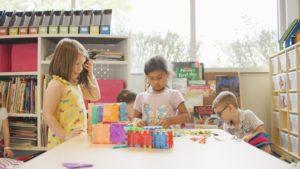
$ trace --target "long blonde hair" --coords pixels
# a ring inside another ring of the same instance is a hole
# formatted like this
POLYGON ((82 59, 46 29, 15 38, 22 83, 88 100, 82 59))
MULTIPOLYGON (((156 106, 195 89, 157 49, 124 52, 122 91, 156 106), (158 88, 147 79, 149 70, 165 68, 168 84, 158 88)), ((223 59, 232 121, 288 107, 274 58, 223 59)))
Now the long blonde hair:
MULTIPOLYGON (((51 61, 49 69, 49 73, 51 76, 54 75, 60 76, 62 78, 68 81, 70 81, 73 68, 77 59, 79 55, 80 55, 84 56, 88 61, 88 54, 86 50, 81 43, 80 44, 77 40, 65 38, 58 42, 53 55, 53 59, 51 61)), ((78 81, 79 85, 80 84, 88 85, 87 73, 87 69, 83 69, 83 70, 79 76, 78 81)))

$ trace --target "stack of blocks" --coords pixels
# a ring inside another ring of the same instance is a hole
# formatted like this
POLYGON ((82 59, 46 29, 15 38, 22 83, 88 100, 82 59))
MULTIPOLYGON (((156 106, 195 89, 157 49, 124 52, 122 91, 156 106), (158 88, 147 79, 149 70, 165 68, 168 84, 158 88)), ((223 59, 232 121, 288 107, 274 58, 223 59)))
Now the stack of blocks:
POLYGON ((141 128, 135 127, 125 127, 126 132, 127 136, 127 146, 130 147, 147 148, 164 149, 168 149, 173 147, 173 131, 171 130, 162 129, 161 127, 152 126, 148 126, 148 127, 141 128))
POLYGON ((88 133, 91 130, 92 143, 97 144, 122 144, 126 142, 125 138, 126 136, 124 128, 126 125, 127 118, 126 114, 126 110, 127 106, 126 103, 121 102, 123 103, 112 103, 108 104, 104 103, 103 104, 97 103, 90 103, 89 106, 88 113, 89 111, 88 128, 88 133))
POLYGON ((171 130, 162 129, 160 126, 149 126, 142 128, 134 127, 126 123, 127 119, 126 112, 127 103, 121 103, 101 104, 89 103, 89 125, 91 129, 91 142, 94 144, 125 144, 129 147, 147 148, 164 149, 173 148, 173 131, 171 130))

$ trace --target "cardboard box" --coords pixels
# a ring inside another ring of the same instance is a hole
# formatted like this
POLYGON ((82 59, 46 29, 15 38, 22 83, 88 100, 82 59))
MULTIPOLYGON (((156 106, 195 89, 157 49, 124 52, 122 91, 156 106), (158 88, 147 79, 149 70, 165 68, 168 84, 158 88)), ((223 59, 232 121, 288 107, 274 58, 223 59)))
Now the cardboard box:
POLYGON ((94 10, 93 12, 91 24, 90 29, 90 34, 100 34, 100 28, 102 16, 102 11, 100 10, 94 10))
POLYGON ((101 25, 100 28, 101 28, 100 33, 103 34, 110 34, 110 25, 101 25))
POLYGON ((100 34, 100 26, 90 26, 90 34, 92 34, 96 35, 100 34))
POLYGON ((71 20, 73 12, 71 11, 64 11, 62 15, 62 19, 61 24, 59 27, 59 34, 68 34, 69 32, 69 27, 71 23, 71 20))
POLYGON ((81 22, 79 29, 79 33, 82 34, 89 34, 90 29, 89 27, 91 24, 93 11, 91 10, 87 10, 83 11, 81 22))
POLYGON ((13 21, 14 16, 15 18, 15 12, 6 12, 2 15, 0 23, 0 35, 8 35, 9 33, 8 29, 11 25, 12 27, 13 21))
POLYGON ((42 16, 42 20, 40 25, 39 26, 39 34, 48 34, 48 27, 50 24, 51 19, 52 15, 52 11, 44 11, 42 16))
POLYGON ((80 10, 76 10, 78 11, 73 11, 72 16, 70 27, 70 34, 78 34, 79 32, 79 27, 81 23, 82 13, 82 11, 80 10))
POLYGON ((28 34, 28 30, 29 30, 28 28, 34 17, 34 12, 32 11, 27 11, 29 12, 25 12, 23 18, 23 19, 19 27, 19 33, 20 35, 27 34, 28 34))
POLYGON ((13 17, 13 22, 11 26, 9 28, 9 35, 18 35, 19 33, 19 28, 24 19, 24 12, 16 12, 14 19, 13 17))
POLYGON ((41 11, 36 11, 33 16, 32 20, 29 26, 29 34, 38 34, 39 26, 41 25, 42 21, 43 12, 41 11))
POLYGON ((79 32, 79 27, 77 26, 70 26, 69 33, 72 34, 78 34, 79 32))
POLYGON ((112 10, 110 9, 105 9, 107 10, 103 10, 102 15, 101 25, 100 29, 100 33, 103 34, 110 34, 110 28, 111 22, 112 10))
POLYGON ((60 26, 59 29, 59 34, 68 34, 69 32, 69 27, 65 26, 60 26))
POLYGON ((50 23, 49 26, 49 34, 58 34, 58 27, 61 25, 62 11, 53 11, 51 18, 52 18, 50 23))

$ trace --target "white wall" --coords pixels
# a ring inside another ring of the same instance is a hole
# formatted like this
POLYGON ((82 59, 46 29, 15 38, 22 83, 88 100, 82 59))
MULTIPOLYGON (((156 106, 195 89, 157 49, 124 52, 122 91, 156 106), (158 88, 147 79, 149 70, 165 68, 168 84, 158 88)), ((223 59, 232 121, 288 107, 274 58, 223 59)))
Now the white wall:
MULTIPOLYGON (((241 90, 242 108, 246 109, 250 109, 255 112, 258 117, 265 123, 265 128, 268 133, 270 133, 270 86, 269 73, 267 72, 242 72, 241 75, 241 80, 240 78, 241 83, 240 90, 241 90)), ((144 89, 144 75, 142 74, 131 74, 129 77, 128 89, 137 92, 142 92, 144 89)))
POLYGON ((270 80, 269 73, 265 72, 267 73, 241 73, 240 77, 241 83, 240 89, 241 91, 242 108, 245 109, 249 109, 253 111, 265 124, 264 126, 267 132, 270 133, 270 101, 270 80))

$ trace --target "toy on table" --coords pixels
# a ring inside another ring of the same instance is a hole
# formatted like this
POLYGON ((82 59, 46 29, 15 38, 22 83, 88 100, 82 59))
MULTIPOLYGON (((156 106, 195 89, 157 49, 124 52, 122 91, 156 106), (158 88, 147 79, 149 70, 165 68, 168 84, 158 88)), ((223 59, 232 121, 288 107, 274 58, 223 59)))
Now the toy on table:
POLYGON ((172 148, 174 144, 173 141, 173 132, 170 130, 163 129, 162 130, 160 126, 147 126, 143 128, 135 127, 125 127, 125 131, 127 132, 127 143, 128 147, 147 148, 163 149, 167 149, 172 148))
POLYGON ((84 168, 93 167, 93 164, 79 163, 63 163, 63 166, 69 169, 84 168))
POLYGON ((195 142, 196 142, 196 141, 201 144, 205 144, 206 143, 206 139, 208 138, 204 137, 197 137, 199 138, 195 137, 193 137, 189 139, 195 142))

